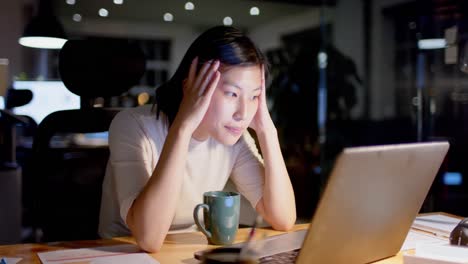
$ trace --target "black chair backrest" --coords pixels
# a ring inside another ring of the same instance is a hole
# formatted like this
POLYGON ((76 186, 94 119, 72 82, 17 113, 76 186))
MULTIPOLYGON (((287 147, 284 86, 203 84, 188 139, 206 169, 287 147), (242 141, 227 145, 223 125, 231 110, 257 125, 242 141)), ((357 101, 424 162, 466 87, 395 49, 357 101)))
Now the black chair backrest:
POLYGON ((67 88, 72 92, 86 98, 106 97, 119 95, 126 91, 131 87, 139 82, 145 70, 145 60, 144 55, 140 48, 135 44, 129 43, 127 41, 109 40, 68 40, 61 50, 59 56, 59 70, 62 80, 67 88))
MULTIPOLYGON (((35 209, 36 221, 43 234, 42 241, 53 241, 93 239, 98 238, 97 229, 98 225, 101 194, 101 187, 109 154, 108 146, 96 146, 68 145, 64 147, 56 147, 51 144, 55 135, 82 133, 107 132, 112 119, 121 109, 109 108, 93 108, 91 104, 82 105, 82 109, 58 111, 50 114, 38 125, 33 143, 33 150, 34 170, 36 182, 35 190, 37 199, 35 209)), ((137 83, 145 71, 145 59, 143 54, 137 46, 120 41, 69 40, 62 49, 59 56, 59 69, 63 82, 69 90, 82 97, 82 101, 102 97, 118 96, 137 83)))

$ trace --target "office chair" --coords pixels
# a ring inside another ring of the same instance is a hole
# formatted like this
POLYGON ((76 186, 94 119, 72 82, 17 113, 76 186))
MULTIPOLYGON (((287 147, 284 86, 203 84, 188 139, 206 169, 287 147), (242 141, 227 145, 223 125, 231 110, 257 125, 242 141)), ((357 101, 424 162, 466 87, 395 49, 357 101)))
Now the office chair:
POLYGON ((97 230, 98 226, 101 195, 101 187, 109 154, 108 146, 91 146, 70 145, 56 149, 51 142, 55 142, 56 136, 72 133, 87 133, 106 132, 113 118, 121 109, 102 107, 93 107, 93 102, 99 97, 108 99, 113 96, 118 96, 139 82, 145 70, 145 59, 142 51, 137 46, 124 41, 108 40, 69 40, 63 47, 59 55, 59 73, 67 89, 81 97, 81 109, 58 111, 50 114, 38 125, 33 142, 33 151, 36 198, 35 214, 37 227, 43 231, 41 241, 56 241, 94 239, 98 238, 97 230))

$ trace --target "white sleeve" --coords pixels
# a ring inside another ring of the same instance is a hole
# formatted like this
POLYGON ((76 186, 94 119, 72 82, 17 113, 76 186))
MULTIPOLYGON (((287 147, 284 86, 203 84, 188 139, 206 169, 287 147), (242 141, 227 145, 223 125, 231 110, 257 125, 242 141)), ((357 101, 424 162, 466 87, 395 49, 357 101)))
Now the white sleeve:
POLYGON ((248 132, 245 132, 236 144, 238 148, 237 155, 230 178, 234 183, 241 194, 245 196, 254 209, 263 195, 264 177, 264 170, 263 159, 259 153, 254 140, 248 132))
POLYGON ((151 154, 149 140, 141 124, 138 122, 137 117, 133 116, 129 111, 123 111, 118 113, 112 122, 109 131, 110 164, 112 167, 113 175, 115 182, 115 189, 120 209, 120 216, 125 224, 128 212, 134 201, 149 179, 152 173, 152 169, 150 164, 151 154))

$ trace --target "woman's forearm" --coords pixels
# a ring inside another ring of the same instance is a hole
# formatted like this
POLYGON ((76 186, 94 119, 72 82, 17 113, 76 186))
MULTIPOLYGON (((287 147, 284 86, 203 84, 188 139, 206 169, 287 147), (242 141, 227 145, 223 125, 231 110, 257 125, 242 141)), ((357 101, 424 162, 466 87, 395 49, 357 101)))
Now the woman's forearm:
POLYGON ((145 250, 151 252, 157 252, 161 246, 169 229, 175 213, 183 179, 191 134, 186 132, 181 126, 173 124, 170 129, 159 159, 151 177, 132 205, 127 216, 127 223, 132 233, 140 247, 145 250))
POLYGON ((294 192, 290 180, 282 154, 276 130, 275 128, 270 128, 264 132, 257 134, 264 161, 265 173, 265 182, 263 196, 257 207, 263 214, 266 219, 275 229, 284 230, 288 230, 294 225, 296 218, 296 212, 294 192))

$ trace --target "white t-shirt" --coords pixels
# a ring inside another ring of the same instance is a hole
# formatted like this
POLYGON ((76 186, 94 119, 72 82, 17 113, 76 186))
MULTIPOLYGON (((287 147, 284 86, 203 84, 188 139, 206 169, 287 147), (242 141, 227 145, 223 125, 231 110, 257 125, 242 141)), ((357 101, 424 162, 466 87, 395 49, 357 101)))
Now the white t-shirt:
MULTIPOLYGON (((168 120, 165 114, 161 112, 158 120, 150 104, 138 107, 126 109, 116 115, 109 128, 109 139, 110 155, 103 184, 100 216, 99 233, 104 239, 116 236, 127 236, 131 234, 125 222, 127 214, 133 202, 150 178, 157 163, 168 132, 168 120)), ((232 146, 226 146, 211 138, 202 142, 196 140, 192 138, 190 142, 183 183, 176 211, 170 230, 188 227, 193 224, 193 210, 196 205, 203 202, 203 193, 209 191, 222 190, 229 178, 233 181, 240 193, 245 196, 254 208, 263 195, 264 174, 263 161, 253 140, 249 133, 245 132, 238 142, 232 146)))

